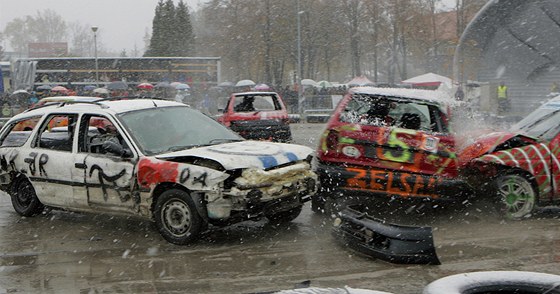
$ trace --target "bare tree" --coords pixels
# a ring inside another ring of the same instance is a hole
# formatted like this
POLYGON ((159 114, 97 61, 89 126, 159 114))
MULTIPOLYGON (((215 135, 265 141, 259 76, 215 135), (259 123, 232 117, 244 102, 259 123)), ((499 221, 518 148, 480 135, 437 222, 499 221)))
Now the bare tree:
POLYGON ((70 52, 72 55, 85 57, 86 56, 94 56, 94 42, 90 24, 82 24, 78 22, 74 22, 70 24, 70 33, 71 45, 70 52))

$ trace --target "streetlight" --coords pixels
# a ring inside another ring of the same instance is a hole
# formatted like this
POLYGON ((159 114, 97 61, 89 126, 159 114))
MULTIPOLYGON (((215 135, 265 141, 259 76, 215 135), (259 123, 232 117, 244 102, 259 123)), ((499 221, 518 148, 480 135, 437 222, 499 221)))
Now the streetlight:
POLYGON ((98 27, 96 26, 92 26, 91 29, 93 31, 94 35, 94 47, 95 65, 96 82, 96 86, 99 87, 99 76, 98 65, 97 46, 97 42, 96 33, 98 29, 98 27))
POLYGON ((301 57, 301 26, 300 15, 304 12, 300 11, 300 0, 297 0, 297 65, 298 67, 297 72, 298 94, 298 112, 301 116, 303 113, 303 106, 302 95, 303 91, 301 82, 302 78, 301 57))

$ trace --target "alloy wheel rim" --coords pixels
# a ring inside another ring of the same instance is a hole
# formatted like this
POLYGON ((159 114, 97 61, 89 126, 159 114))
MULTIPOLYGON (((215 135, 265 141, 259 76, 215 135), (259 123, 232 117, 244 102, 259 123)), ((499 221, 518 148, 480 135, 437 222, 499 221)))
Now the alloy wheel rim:
POLYGON ((532 211, 534 205, 535 197, 534 192, 529 182, 525 181, 520 182, 514 177, 509 177, 502 182, 499 189, 505 208, 506 216, 513 218, 523 217, 532 211))

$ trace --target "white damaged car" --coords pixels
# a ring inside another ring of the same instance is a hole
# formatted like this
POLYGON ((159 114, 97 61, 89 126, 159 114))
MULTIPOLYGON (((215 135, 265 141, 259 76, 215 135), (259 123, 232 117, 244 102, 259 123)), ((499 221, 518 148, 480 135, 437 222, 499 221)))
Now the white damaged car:
POLYGON ((246 220, 254 220, 265 217, 274 222, 288 222, 299 216, 303 205, 316 191, 317 176, 311 169, 312 149, 298 145, 245 140, 209 117, 183 104, 170 101, 145 99, 107 99, 91 102, 61 103, 27 111, 10 119, 0 131, 0 186, 10 195, 15 211, 24 217, 41 213, 46 206, 74 211, 134 215, 154 220, 162 236, 171 243, 186 244, 195 240, 211 225, 225 225, 246 220))

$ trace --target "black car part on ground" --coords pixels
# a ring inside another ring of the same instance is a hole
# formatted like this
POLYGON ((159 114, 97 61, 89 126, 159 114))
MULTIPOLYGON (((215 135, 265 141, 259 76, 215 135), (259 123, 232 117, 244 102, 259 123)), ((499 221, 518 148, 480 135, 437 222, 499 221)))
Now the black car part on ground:
POLYGON ((385 223, 382 221, 374 218, 363 212, 361 212, 357 206, 349 206, 340 211, 338 217, 334 220, 333 235, 346 246, 375 258, 387 261, 392 263, 407 264, 430 264, 437 265, 441 264, 437 256, 433 242, 432 227, 416 227, 385 223))

